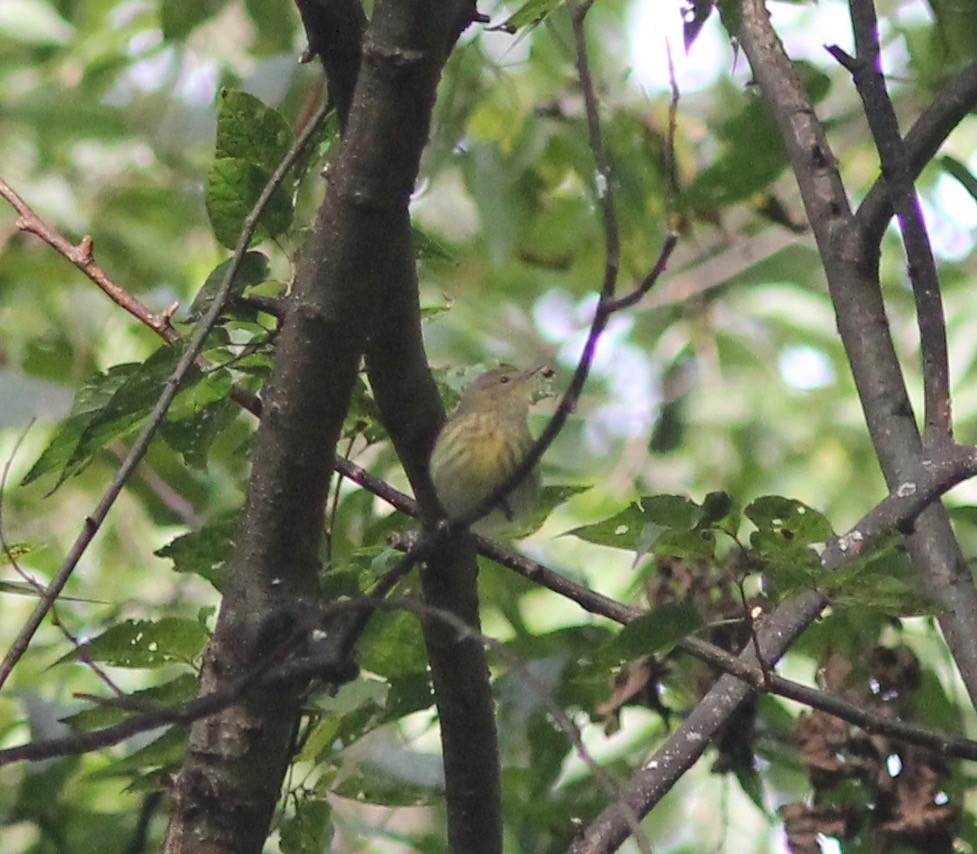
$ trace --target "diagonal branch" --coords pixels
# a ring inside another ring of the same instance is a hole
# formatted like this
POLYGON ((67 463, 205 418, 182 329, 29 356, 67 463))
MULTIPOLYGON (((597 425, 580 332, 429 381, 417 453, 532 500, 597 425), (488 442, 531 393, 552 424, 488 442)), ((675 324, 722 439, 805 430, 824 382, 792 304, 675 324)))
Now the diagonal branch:
POLYGON ((155 313, 134 296, 114 282, 95 260, 93 252, 94 245, 91 236, 85 236, 78 244, 74 244, 39 216, 35 212, 6 181, 0 178, 0 194, 19 213, 15 223, 16 229, 33 234, 55 249, 90 279, 114 302, 155 331, 170 344, 180 337, 170 323, 174 308, 163 313, 155 313))
MULTIPOLYGON (((919 175, 925 165, 930 162, 949 135, 977 105, 977 62, 974 62, 947 81, 913 124, 905 138, 906 160, 913 179, 919 175)), ((864 253, 877 253, 886 225, 894 214, 885 182, 881 177, 873 186, 860 205, 855 217, 864 253)))
MULTIPOLYGON (((773 109, 821 256, 842 342, 846 351, 870 433, 889 490, 916 480, 923 447, 892 341, 878 280, 877 249, 865 245, 850 209, 833 154, 809 98, 770 23, 768 13, 760 0, 742 0, 741 41, 762 92, 773 109)), ((977 588, 953 534, 945 509, 937 501, 919 516, 906 543, 927 593, 941 605, 940 626, 972 700, 977 702, 977 588)))
POLYGON ((6 681, 17 661, 22 657, 39 626, 51 608, 133 472, 146 453, 185 377, 195 361, 207 337, 223 310, 232 289, 234 278, 260 219, 273 193, 287 174, 326 112, 323 106, 301 133, 291 149, 270 177, 242 226, 242 230, 223 281, 209 309, 196 326, 175 369, 166 382, 164 390, 114 478, 91 514, 86 517, 84 526, 32 614, 14 641, 0 665, 0 686, 6 681))

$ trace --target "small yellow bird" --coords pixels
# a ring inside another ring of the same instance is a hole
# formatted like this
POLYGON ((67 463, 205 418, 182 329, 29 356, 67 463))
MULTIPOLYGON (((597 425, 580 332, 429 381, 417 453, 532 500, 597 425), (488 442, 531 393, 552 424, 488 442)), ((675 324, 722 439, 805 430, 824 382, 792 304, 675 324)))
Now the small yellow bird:
MULTIPOLYGON (((430 460, 430 472, 437 495, 448 518, 456 519, 470 512, 514 472, 534 442, 527 421, 536 375, 549 370, 544 365, 528 371, 503 366, 483 374, 466 389, 454 414, 439 432, 430 460)), ((510 493, 487 515, 472 525, 472 530, 485 535, 496 534, 511 527, 513 522, 528 511, 539 488, 540 476, 535 466, 510 493)))

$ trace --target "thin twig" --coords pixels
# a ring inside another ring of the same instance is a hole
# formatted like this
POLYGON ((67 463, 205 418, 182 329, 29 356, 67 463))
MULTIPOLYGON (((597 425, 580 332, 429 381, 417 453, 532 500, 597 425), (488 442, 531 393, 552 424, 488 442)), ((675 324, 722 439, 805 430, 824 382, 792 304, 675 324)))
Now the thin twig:
POLYGON ((230 295, 234 279, 262 214, 274 191, 281 183, 314 131, 328 112, 324 104, 296 140, 293 146, 266 183, 257 201, 244 221, 234 252, 220 288, 208 310, 198 323, 186 344, 184 352, 143 428, 112 482, 91 514, 87 517, 83 528, 58 571, 52 579, 43 598, 39 603, 0 664, 0 687, 4 684, 16 663, 25 652, 34 634, 55 601, 134 470, 145 454, 179 389, 183 379, 193 365, 210 331, 218 319, 230 295))
POLYGON ((13 189, 7 182, 0 178, 0 196, 7 200, 17 212, 16 226, 19 230, 33 234, 55 249, 81 271, 118 305, 172 343, 180 336, 172 326, 167 315, 154 312, 123 288, 116 284, 95 261, 93 253, 93 239, 86 235, 78 244, 74 244, 35 213, 32 209, 13 189))
POLYGON ((604 234, 605 259, 599 297, 589 332, 571 382, 546 426, 515 470, 465 516, 451 522, 451 530, 468 526, 491 511, 529 474, 561 431, 576 405, 590 372, 599 339, 614 312, 634 304, 658 282, 677 243, 677 234, 669 234, 651 271, 633 292, 618 300, 614 299, 620 264, 620 241, 610 166, 604 149, 598 101, 590 68, 584 26, 585 18, 593 0, 584 3, 572 2, 569 7, 574 37, 577 74, 583 92, 590 147, 595 166, 595 186, 604 234))
MULTIPOLYGON (((10 469, 20 447, 34 423, 32 418, 15 443, 0 475, 0 546, 8 561, 20 577, 35 590, 38 596, 42 596, 46 593, 44 586, 21 567, 6 538, 3 514, 10 469)), ((80 662, 89 667, 105 686, 117 696, 121 696, 123 692, 100 666, 83 651, 83 645, 61 620, 55 604, 51 605, 52 622, 75 649, 80 662)))

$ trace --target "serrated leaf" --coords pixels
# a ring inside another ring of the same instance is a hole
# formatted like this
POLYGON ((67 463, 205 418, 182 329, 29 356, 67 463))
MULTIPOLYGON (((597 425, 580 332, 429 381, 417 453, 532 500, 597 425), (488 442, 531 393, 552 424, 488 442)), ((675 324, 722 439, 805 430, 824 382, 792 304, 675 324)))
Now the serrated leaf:
POLYGON ((170 559, 174 562, 173 570, 179 573, 194 573, 204 578, 220 591, 226 578, 226 563, 230 556, 234 537, 240 521, 240 510, 225 515, 207 524, 200 529, 180 536, 153 553, 157 556, 170 559))
MULTIPOLYGON (((266 255, 253 249, 245 253, 235 275, 231 290, 231 294, 241 294, 245 290, 266 281, 269 276, 269 263, 266 255)), ((188 322, 195 322, 206 313, 220 289, 232 259, 227 259, 216 267, 209 275, 195 297, 186 318, 188 322)))
POLYGON ((826 575, 822 582, 822 587, 836 606, 867 608, 894 616, 920 616, 938 614, 940 609, 936 602, 919 589, 916 576, 900 541, 895 539, 867 556, 847 563, 826 575))
POLYGON ((257 98, 241 90, 222 89, 218 95, 216 148, 215 155, 217 159, 234 158, 246 161, 260 167, 270 175, 279 165, 294 143, 294 133, 280 113, 264 104, 257 98))
POLYGON ((182 456, 187 465, 202 471, 206 470, 208 452, 213 441, 237 415, 238 407, 229 399, 232 383, 231 373, 224 369, 218 369, 205 374, 201 381, 179 393, 175 399, 160 430, 162 436, 167 443, 182 456))
POLYGON ((600 656, 602 660, 632 660, 640 656, 668 652, 681 640, 699 630, 702 626, 701 618, 691 603, 683 602, 663 606, 626 624, 614 639, 605 647, 600 656))
POLYGON ((239 412, 239 407, 231 401, 227 400, 207 405, 192 416, 178 420, 168 420, 161 425, 160 433, 169 446, 179 453, 188 466, 202 472, 207 470, 208 454, 210 447, 223 430, 235 419, 239 412))
MULTIPOLYGON (((271 173, 250 161, 238 158, 218 158, 212 165, 208 173, 205 195, 206 208, 216 239, 229 250, 235 247, 246 218, 253 208, 269 178, 271 173)), ((281 184, 273 192, 252 240, 258 242, 266 238, 274 237, 288 229, 292 222, 293 210, 292 199, 281 184)))
POLYGON ((86 658, 114 666, 132 668, 153 668, 176 662, 192 663, 209 640, 209 635, 199 621, 170 617, 158 621, 130 619, 111 627, 100 635, 86 642, 59 659, 55 664, 86 658))
MULTIPOLYGON (((96 452, 134 432, 156 404, 166 380, 172 373, 181 354, 180 347, 163 346, 141 364, 135 363, 117 366, 85 385, 74 408, 75 413, 63 421, 44 452, 25 477, 23 483, 30 483, 44 474, 58 472, 58 479, 52 491, 88 465, 96 452)), ((185 379, 187 385, 200 378, 199 370, 192 368, 185 379)))
MULTIPOLYGON (((696 527, 689 531, 669 530, 663 531, 654 544, 651 550, 655 555, 687 559, 699 559, 708 560, 715 556, 716 538, 714 529, 696 527)), ((642 558, 643 554, 639 551, 637 556, 642 558)))
POLYGON ((807 546, 787 547, 775 540, 769 547, 762 541, 753 546, 764 560, 764 575, 767 581, 766 591, 770 598, 778 602, 792 595, 799 593, 822 588, 826 574, 816 553, 807 546))
POLYGON ((22 480, 22 485, 28 484, 48 473, 62 470, 72 455, 84 430, 95 414, 104 407, 122 384, 128 380, 139 367, 138 363, 127 363, 114 366, 104 373, 99 373, 87 378, 76 395, 70 415, 61 422, 42 454, 22 480))

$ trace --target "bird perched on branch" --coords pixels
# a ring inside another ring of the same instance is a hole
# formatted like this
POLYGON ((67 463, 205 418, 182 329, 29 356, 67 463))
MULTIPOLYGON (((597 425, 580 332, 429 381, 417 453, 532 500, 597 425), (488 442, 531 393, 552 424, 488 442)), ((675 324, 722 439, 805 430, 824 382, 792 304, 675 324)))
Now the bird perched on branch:
MULTIPOLYGON (((442 428, 436 440, 430 460, 430 472, 437 495, 449 519, 458 519, 472 511, 516 470, 533 443, 527 420, 537 376, 552 376, 552 369, 542 366, 526 371, 504 366, 484 373, 466 389, 453 416, 442 428)), ((507 529, 530 509, 541 479, 535 466, 489 514, 474 523, 472 529, 484 535, 496 534, 507 529)))

